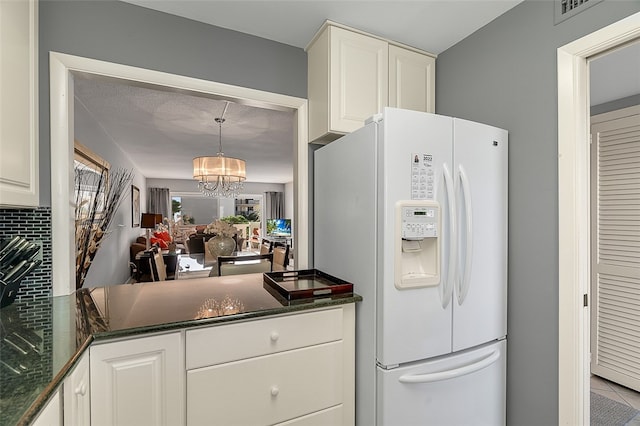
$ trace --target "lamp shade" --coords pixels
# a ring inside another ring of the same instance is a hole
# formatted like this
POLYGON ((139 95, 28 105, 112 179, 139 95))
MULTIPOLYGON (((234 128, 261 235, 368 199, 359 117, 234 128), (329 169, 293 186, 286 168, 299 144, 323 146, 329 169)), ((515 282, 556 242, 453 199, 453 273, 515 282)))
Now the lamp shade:
POLYGON ((233 183, 234 182, 243 182, 246 178, 246 172, 245 161, 240 159, 219 155, 217 156, 209 156, 197 157, 193 159, 193 178, 201 182, 210 182, 221 181, 233 183))
POLYGON ((156 224, 161 222, 157 221, 157 217, 160 216, 161 219, 161 215, 159 215, 153 213, 142 213, 141 222, 141 228, 155 228, 156 224))

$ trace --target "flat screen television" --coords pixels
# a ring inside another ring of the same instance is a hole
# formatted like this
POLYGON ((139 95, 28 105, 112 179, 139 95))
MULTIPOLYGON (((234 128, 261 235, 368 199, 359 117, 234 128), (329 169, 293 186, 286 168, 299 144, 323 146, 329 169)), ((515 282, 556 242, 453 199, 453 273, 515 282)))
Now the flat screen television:
POLYGON ((291 237, 291 219, 267 219, 267 236, 272 237, 291 237))

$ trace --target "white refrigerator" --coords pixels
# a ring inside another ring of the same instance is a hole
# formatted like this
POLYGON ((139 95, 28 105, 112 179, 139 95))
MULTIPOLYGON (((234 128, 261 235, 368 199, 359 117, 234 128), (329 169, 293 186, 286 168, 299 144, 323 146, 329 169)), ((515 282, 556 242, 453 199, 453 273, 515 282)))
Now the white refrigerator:
POLYGON ((444 116, 386 107, 362 128, 316 150, 314 154, 314 267, 353 283, 355 292, 364 298, 356 307, 356 423, 360 425, 501 425, 506 421, 507 202, 508 132, 495 127, 444 116))

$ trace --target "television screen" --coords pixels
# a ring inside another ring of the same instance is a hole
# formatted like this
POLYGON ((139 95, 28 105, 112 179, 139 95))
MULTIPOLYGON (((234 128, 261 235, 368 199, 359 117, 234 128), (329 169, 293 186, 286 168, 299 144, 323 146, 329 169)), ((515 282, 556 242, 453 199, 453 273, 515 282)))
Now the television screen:
POLYGON ((267 219, 267 235, 273 237, 291 237, 291 219, 267 219))

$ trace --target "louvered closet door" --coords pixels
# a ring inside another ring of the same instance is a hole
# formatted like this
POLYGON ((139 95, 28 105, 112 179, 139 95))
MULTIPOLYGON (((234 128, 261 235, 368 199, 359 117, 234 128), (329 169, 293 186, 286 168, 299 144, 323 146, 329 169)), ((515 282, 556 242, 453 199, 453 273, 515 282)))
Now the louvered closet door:
POLYGON ((592 226, 591 271, 591 372, 600 376, 636 390, 640 391, 640 114, 611 120, 592 125, 592 175, 591 220, 592 226))

